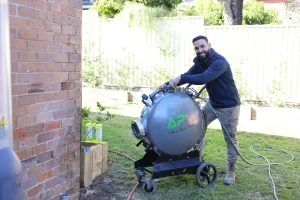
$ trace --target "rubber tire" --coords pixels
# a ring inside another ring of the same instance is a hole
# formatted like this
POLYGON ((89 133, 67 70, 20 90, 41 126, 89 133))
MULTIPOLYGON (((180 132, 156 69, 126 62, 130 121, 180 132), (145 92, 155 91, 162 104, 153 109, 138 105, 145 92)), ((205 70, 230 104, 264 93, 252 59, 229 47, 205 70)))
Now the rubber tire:
POLYGON ((209 187, 215 184, 215 183, 217 179, 218 174, 216 166, 212 163, 208 162, 203 162, 198 168, 196 172, 196 180, 199 186, 203 188, 209 187), (202 177, 204 177, 202 173, 205 167, 211 167, 214 171, 214 175, 211 181, 207 184, 203 184, 200 179, 200 175, 202 177))
POLYGON ((147 188, 147 183, 144 182, 142 185, 142 188, 144 192, 154 194, 156 191, 156 183, 153 183, 151 188, 149 191, 147 188))

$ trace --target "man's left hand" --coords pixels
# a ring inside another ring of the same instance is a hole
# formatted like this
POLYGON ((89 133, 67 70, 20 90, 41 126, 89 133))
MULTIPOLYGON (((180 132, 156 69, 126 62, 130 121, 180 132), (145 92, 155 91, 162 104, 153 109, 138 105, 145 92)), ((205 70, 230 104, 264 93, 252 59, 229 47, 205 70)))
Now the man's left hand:
POLYGON ((172 88, 176 88, 178 83, 179 83, 181 79, 181 75, 180 75, 176 77, 169 82, 169 84, 172 88))

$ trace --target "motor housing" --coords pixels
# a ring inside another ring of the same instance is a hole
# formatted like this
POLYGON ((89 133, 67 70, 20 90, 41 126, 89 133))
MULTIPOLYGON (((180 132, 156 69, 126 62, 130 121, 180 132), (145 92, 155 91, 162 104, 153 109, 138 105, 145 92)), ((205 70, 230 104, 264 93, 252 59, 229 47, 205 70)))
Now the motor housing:
POLYGON ((204 136, 205 128, 204 115, 199 105, 192 97, 188 91, 176 91, 172 90, 162 91, 157 90, 148 96, 144 95, 142 96, 145 106, 142 111, 140 119, 132 121, 132 129, 133 133, 138 139, 142 139, 152 147, 155 151, 169 155, 179 155, 188 151, 192 148, 199 145, 204 136))

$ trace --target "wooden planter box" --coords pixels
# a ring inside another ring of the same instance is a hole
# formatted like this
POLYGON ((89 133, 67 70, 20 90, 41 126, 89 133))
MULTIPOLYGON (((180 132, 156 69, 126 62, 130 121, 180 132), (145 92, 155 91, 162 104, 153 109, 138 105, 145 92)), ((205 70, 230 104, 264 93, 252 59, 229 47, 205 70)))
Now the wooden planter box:
POLYGON ((98 144, 82 142, 82 150, 80 159, 80 186, 83 187, 88 187, 92 182, 94 178, 106 172, 108 168, 108 143, 106 142, 101 143, 103 144, 98 144))

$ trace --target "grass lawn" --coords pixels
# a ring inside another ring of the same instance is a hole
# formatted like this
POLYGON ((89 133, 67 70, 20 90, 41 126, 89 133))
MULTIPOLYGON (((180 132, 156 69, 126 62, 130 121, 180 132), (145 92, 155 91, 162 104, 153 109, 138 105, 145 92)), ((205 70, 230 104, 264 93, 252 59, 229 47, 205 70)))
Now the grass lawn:
MULTIPOLYGON (((272 183, 268 175, 268 166, 250 166, 239 158, 236 168, 236 180, 235 184, 231 186, 227 186, 222 183, 226 173, 226 153, 225 142, 221 131, 208 129, 205 139, 207 145, 204 150, 205 152, 204 160, 216 164, 218 171, 218 178, 216 183, 212 187, 206 188, 201 188, 197 185, 196 180, 194 175, 184 175, 162 178, 157 183, 157 190, 155 194, 148 194, 143 192, 140 186, 134 194, 133 199, 182 200, 206 199, 209 200, 232 200, 237 199, 241 200, 254 199, 274 199, 273 192, 272 183)), ((298 139, 253 133, 239 132, 238 135, 240 151, 245 158, 253 163, 266 163, 266 161, 249 150, 250 146, 257 145, 262 147, 255 150, 267 157, 271 163, 290 160, 290 156, 284 153, 274 150, 266 149, 262 148, 267 145, 284 149, 292 153, 295 157, 294 161, 287 164, 271 166, 271 171, 276 187, 276 191, 278 199, 289 200, 296 200, 300 199, 300 164, 299 158, 300 140, 298 139)), ((131 133, 131 122, 134 118, 119 116, 115 116, 113 119, 103 122, 103 141, 107 141, 109 145, 109 149, 125 154, 135 159, 140 159, 144 154, 144 148, 135 146, 138 141, 131 133)), ((123 181, 122 190, 129 193, 137 182, 132 161, 109 152, 109 170, 114 176, 123 181)), ((87 121, 83 119, 83 131, 87 121)))

